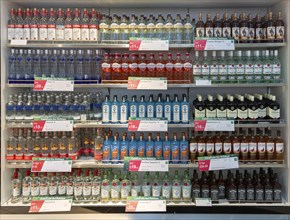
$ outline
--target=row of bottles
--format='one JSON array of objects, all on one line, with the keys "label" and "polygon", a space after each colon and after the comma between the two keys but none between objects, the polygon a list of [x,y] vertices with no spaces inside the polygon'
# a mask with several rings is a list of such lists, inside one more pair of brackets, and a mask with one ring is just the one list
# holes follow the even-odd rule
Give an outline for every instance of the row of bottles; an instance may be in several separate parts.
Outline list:
[{"label": "row of bottles", "polygon": [[103,80],[126,80],[130,77],[167,77],[169,83],[175,83],[170,81],[176,81],[176,83],[192,83],[192,61],[189,53],[186,53],[184,59],[181,58],[181,54],[179,53],[176,54],[176,58],[174,60],[172,53],[168,53],[165,60],[163,56],[163,53],[159,53],[156,59],[154,53],[150,53],[148,60],[145,53],[138,54],[134,53],[131,54],[131,59],[128,53],[121,54],[117,53],[113,54],[108,54],[104,54],[104,59],[102,63],[102,76]]},{"label": "row of bottles", "polygon": [[118,101],[117,95],[113,95],[113,99],[111,102],[109,96],[106,96],[102,106],[103,123],[128,123],[128,120],[130,117],[135,118],[137,117],[142,118],[166,118],[169,123],[173,123],[177,124],[182,123],[189,123],[189,104],[187,100],[187,97],[184,93],[182,96],[182,100],[179,99],[177,94],[174,94],[174,98],[172,101],[169,94],[167,94],[165,100],[160,93],[155,101],[152,94],[149,97],[147,102],[144,95],[141,96],[138,103],[136,96],[132,96],[131,102],[127,102],[127,96],[123,96],[121,101]]},{"label": "row of bottles", "polygon": [[226,132],[214,132],[216,133],[209,132],[205,133],[201,132],[196,133],[192,133],[192,136],[189,141],[190,143],[190,159],[193,164],[196,161],[198,157],[205,156],[219,155],[226,154],[238,154],[240,161],[269,161],[267,162],[276,161],[283,164],[284,156],[284,142],[281,136],[280,130],[278,130],[275,139],[272,135],[272,131],[268,129],[262,130],[258,128],[254,131],[253,129],[249,128],[246,135],[246,130],[240,129],[239,132],[235,131],[230,135]]},{"label": "row of bottles", "polygon": [[280,11],[275,19],[272,12],[268,11],[266,15],[262,18],[258,13],[254,19],[251,14],[246,15],[246,13],[242,13],[238,18],[238,14],[235,11],[230,18],[228,13],[224,13],[223,18],[221,18],[219,13],[216,14],[213,21],[211,17],[211,13],[208,13],[206,17],[206,22],[203,21],[202,13],[199,14],[199,19],[196,24],[196,37],[224,37],[228,38],[233,37],[237,42],[244,43],[251,43],[255,42],[259,43],[266,42],[283,42],[285,35],[285,27],[281,12]]},{"label": "row of bottles", "polygon": [[268,50],[258,51],[260,50],[250,51],[251,50],[243,51],[238,50],[234,52],[232,51],[227,51],[227,57],[225,51],[211,51],[211,58],[208,51],[204,51],[202,57],[200,52],[195,50],[195,56],[193,62],[193,78],[195,82],[198,79],[207,79],[212,81],[212,83],[275,83],[280,82],[282,78],[281,73],[281,63],[278,57],[278,50]]},{"label": "row of bottles", "polygon": [[226,98],[223,96],[218,94],[215,100],[211,94],[207,95],[207,100],[203,100],[202,95],[197,94],[197,98],[193,102],[193,110],[194,118],[196,119],[209,118],[207,119],[224,118],[238,120],[239,123],[256,123],[264,121],[267,121],[271,123],[279,123],[280,119],[280,106],[276,100],[276,96],[269,94],[246,94],[242,95],[238,94],[232,95],[227,94]]},{"label": "row of bottles", "polygon": [[164,139],[161,139],[160,133],[156,133],[156,137],[157,138],[153,139],[152,133],[149,133],[147,139],[145,139],[144,134],[140,132],[139,139],[135,139],[135,133],[132,133],[129,140],[125,132],[120,140],[119,135],[118,133],[114,133],[114,139],[110,141],[108,133],[107,135],[106,133],[102,148],[103,163],[119,163],[123,161],[125,156],[134,157],[153,157],[161,159],[168,160],[174,164],[181,163],[185,164],[188,163],[189,155],[188,141],[184,132],[178,137],[177,133],[174,133],[172,139],[170,139],[169,134],[165,133]]},{"label": "row of bottles", "polygon": [[74,80],[76,84],[87,83],[101,83],[101,78],[102,72],[101,68],[102,58],[102,54],[101,50],[54,50],[50,50],[46,49],[42,50],[38,49],[34,50],[12,49],[9,58],[8,77],[9,83],[33,83],[33,80],[38,77],[53,78],[64,78]]},{"label": "row of bottles", "polygon": [[99,24],[98,22],[100,15],[95,9],[91,9],[91,14],[86,8],[81,12],[78,8],[73,12],[68,8],[65,15],[64,11],[60,8],[57,13],[52,7],[49,12],[43,8],[40,13],[40,9],[34,8],[33,10],[28,8],[24,11],[20,8],[16,11],[12,8],[10,11],[10,17],[7,24],[8,32],[8,40],[14,40],[12,39],[23,40],[72,40],[97,41],[99,38]]},{"label": "row of bottles", "polygon": [[49,116],[53,116],[69,118],[75,120],[79,120],[83,121],[88,120],[93,120],[102,121],[102,102],[103,96],[101,92],[91,93],[73,93],[49,92],[45,93],[35,92],[25,92],[8,96],[8,102],[6,105],[6,120],[11,121],[32,120],[36,117]]},{"label": "row of bottles", "polygon": [[15,170],[12,179],[12,203],[21,202],[25,204],[31,202],[31,197],[44,196],[73,196],[74,202],[79,203],[99,202],[106,203],[110,201],[114,203],[121,202],[125,203],[128,196],[141,196],[146,197],[150,196],[157,197],[164,197],[167,202],[179,203],[182,202],[186,203],[195,202],[195,198],[210,198],[214,202],[221,200],[226,199],[230,202],[282,202],[282,187],[278,180],[278,175],[270,167],[267,173],[261,168],[259,173],[255,170],[251,173],[245,170],[244,175],[237,170],[235,175],[229,170],[225,180],[221,170],[216,178],[216,172],[210,171],[207,175],[204,171],[199,179],[198,174],[195,169],[191,180],[189,176],[189,172],[186,169],[182,178],[176,170],[172,176],[167,173],[161,176],[157,171],[152,177],[148,171],[143,175],[142,180],[137,174],[125,173],[122,176],[121,171],[113,174],[112,170],[106,170],[102,173],[97,169],[93,170],[87,169],[83,172],[79,169],[70,173],[32,173],[28,170],[25,171],[25,177],[19,170]]}]

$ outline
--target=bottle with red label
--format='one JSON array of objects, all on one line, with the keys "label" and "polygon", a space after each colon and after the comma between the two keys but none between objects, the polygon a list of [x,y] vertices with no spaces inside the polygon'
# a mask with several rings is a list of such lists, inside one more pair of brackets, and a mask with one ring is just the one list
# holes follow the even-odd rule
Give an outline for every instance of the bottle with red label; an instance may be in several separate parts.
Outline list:
[{"label": "bottle with red label", "polygon": [[64,24],[64,39],[67,40],[71,40],[73,39],[72,34],[73,36],[73,22],[71,12],[69,8],[68,7],[66,14],[66,18]]},{"label": "bottle with red label", "polygon": [[17,15],[15,29],[15,39],[20,40],[22,40],[23,39],[24,23],[22,15],[22,10],[20,7],[17,12]]},{"label": "bottle with red label", "polygon": [[51,8],[50,11],[50,17],[48,21],[48,31],[47,36],[48,34],[48,40],[56,40],[56,19],[55,12],[53,8]]},{"label": "bottle with red label", "polygon": [[30,30],[31,28],[30,33],[31,36],[30,37],[31,40],[38,40],[39,38],[39,21],[38,12],[36,8],[34,8],[33,11],[33,18],[31,19]]},{"label": "bottle with red label", "polygon": [[64,14],[61,8],[59,8],[58,11],[58,17],[56,21],[56,39],[59,40],[64,40],[64,22],[65,22],[64,18]]},{"label": "bottle with red label", "polygon": [[75,11],[75,16],[72,22],[72,39],[75,40],[81,40],[81,24],[80,13],[79,9],[76,8]]},{"label": "bottle with red label", "polygon": [[135,77],[138,76],[138,55],[134,53],[131,56],[131,62],[129,64],[129,76]]},{"label": "bottle with red label", "polygon": [[192,67],[193,69],[192,60],[190,58],[190,54],[188,52],[184,55],[186,56],[184,62],[183,62],[184,78],[185,82],[183,83],[191,83],[193,79],[193,71]]},{"label": "bottle with red label", "polygon": [[17,22],[15,16],[15,12],[13,8],[10,11],[10,18],[9,18],[7,26],[8,30],[7,29],[8,36],[8,40],[12,40],[15,39],[15,29]]},{"label": "bottle with red label", "polygon": [[173,83],[182,83],[184,82],[183,65],[183,60],[181,58],[181,54],[179,53],[176,54],[176,59],[174,61],[174,77],[173,77],[175,82]]},{"label": "bottle with red label", "polygon": [[139,61],[138,66],[138,75],[141,77],[146,77],[147,71],[147,65],[146,54],[144,53],[142,53],[141,52]]},{"label": "bottle with red label", "polygon": [[81,21],[81,40],[89,40],[90,36],[89,38],[89,15],[87,9],[84,9],[83,14],[84,12],[83,17]]},{"label": "bottle with red label", "polygon": [[112,80],[120,80],[121,78],[121,69],[122,71],[121,64],[121,55],[119,53],[115,53],[114,60],[113,58],[112,65]]},{"label": "bottle with red label", "polygon": [[159,53],[158,58],[156,61],[156,77],[165,77],[165,62],[163,58],[163,54],[161,53]]},{"label": "bottle with red label", "polygon": [[171,53],[168,53],[166,62],[165,67],[165,73],[167,77],[167,80],[172,82],[174,73],[173,74],[174,70],[174,65],[173,58]]},{"label": "bottle with red label", "polygon": [[94,41],[98,40],[98,22],[97,13],[95,9],[92,9],[92,16],[89,22],[89,40]]},{"label": "bottle with red label", "polygon": [[30,10],[28,7],[26,11],[26,16],[24,20],[24,26],[23,35],[23,39],[28,40],[30,40],[31,36],[30,30],[31,18]]},{"label": "bottle with red label", "polygon": [[106,54],[105,52],[104,57],[102,64],[102,79],[104,82],[104,84],[106,80],[111,80],[111,70],[112,72],[111,66],[111,62],[109,58],[109,54],[107,52]]},{"label": "bottle with red label", "polygon": [[147,77],[154,77],[155,75],[156,70],[155,57],[153,53],[150,53],[149,58],[147,62]]},{"label": "bottle with red label", "polygon": [[122,55],[122,62],[121,66],[122,70],[121,80],[128,80],[129,74],[130,71],[129,66],[131,62],[129,59],[129,55],[130,54],[126,53]]},{"label": "bottle with red label", "polygon": [[39,40],[47,40],[48,38],[48,23],[47,16],[47,12],[43,7],[41,15],[42,15],[42,16],[39,23]]}]

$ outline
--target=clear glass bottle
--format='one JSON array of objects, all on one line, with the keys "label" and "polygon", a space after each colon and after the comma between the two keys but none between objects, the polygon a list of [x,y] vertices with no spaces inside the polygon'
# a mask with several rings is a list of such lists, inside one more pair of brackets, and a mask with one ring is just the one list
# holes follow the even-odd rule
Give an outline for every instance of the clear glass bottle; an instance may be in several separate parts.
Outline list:
[{"label": "clear glass bottle", "polygon": [[121,190],[120,181],[117,175],[115,174],[111,183],[111,188],[110,193],[112,202],[115,203],[119,202],[120,200],[120,192]]}]

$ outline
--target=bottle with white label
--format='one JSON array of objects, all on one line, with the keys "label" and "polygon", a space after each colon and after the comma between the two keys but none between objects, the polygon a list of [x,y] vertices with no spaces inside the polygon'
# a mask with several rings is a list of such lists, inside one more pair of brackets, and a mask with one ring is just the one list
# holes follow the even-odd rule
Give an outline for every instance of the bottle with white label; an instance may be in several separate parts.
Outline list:
[{"label": "bottle with white label", "polygon": [[127,100],[127,96],[123,96],[122,98],[122,102],[120,104],[120,122],[121,124],[125,124],[128,123],[128,119],[129,111],[128,109],[129,105]]},{"label": "bottle with white label", "polygon": [[30,171],[28,170],[26,170],[26,176],[23,178],[22,183],[22,202],[23,204],[27,204],[27,203],[31,202],[31,184],[32,178],[30,176]]},{"label": "bottle with white label", "polygon": [[56,40],[56,19],[55,12],[53,8],[51,8],[50,11],[50,18],[48,20],[48,31],[47,36],[48,34],[48,40]]},{"label": "bottle with white label", "polygon": [[100,193],[101,183],[101,179],[99,175],[99,171],[100,170],[96,169],[94,171],[94,176],[92,178],[92,198],[93,202],[99,202],[100,200]]},{"label": "bottle with white label", "polygon": [[72,39],[75,40],[81,40],[81,24],[80,13],[79,9],[76,8],[75,11],[75,16],[72,22]]},{"label": "bottle with white label", "polygon": [[84,9],[83,12],[83,16],[81,20],[81,40],[88,40],[90,39],[89,32],[89,17],[87,9]]},{"label": "bottle with white label", "polygon": [[43,172],[43,176],[40,179],[40,194],[38,195],[43,196],[48,196],[49,194],[49,180],[50,182],[49,176],[48,178],[46,171],[44,174]]},{"label": "bottle with white label", "polygon": [[164,197],[168,203],[169,202],[171,201],[171,191],[172,187],[170,179],[168,172],[166,173],[165,174],[162,181],[162,185],[161,192],[162,190],[161,194],[163,198]]},{"label": "bottle with white label", "polygon": [[15,203],[19,202],[21,194],[21,182],[19,178],[19,175],[17,170],[15,170],[13,176],[12,183],[11,181],[12,189],[12,196],[11,203]]},{"label": "bottle with white label", "polygon": [[30,39],[33,40],[38,40],[39,38],[39,18],[37,14],[37,10],[35,7],[33,10],[33,18],[31,20],[30,29],[31,27],[30,34],[31,34]]},{"label": "bottle with white label", "polygon": [[110,111],[111,115],[111,123],[115,124],[119,123],[120,119],[119,107],[119,103],[117,99],[117,95],[114,95],[113,100],[111,103],[111,107]]},{"label": "bottle with white label", "polygon": [[68,8],[66,12],[66,18],[64,22],[64,40],[69,41],[67,40],[72,40],[73,38],[73,21],[70,9]]},{"label": "bottle with white label", "polygon": [[134,95],[133,97],[132,95],[132,100],[129,104],[129,117],[136,118],[138,114],[138,102],[136,100],[136,95]]},{"label": "bottle with white label", "polygon": [[228,54],[226,62],[227,68],[228,79],[228,83],[234,83],[238,82],[236,80],[236,63],[233,57],[233,51],[228,51]]},{"label": "bottle with white label", "polygon": [[146,172],[143,178],[142,183],[142,188],[141,186],[142,194],[141,192],[142,196],[146,197],[151,196],[151,187],[152,187],[150,178],[149,173],[150,172]]},{"label": "bottle with white label", "polygon": [[245,67],[245,77],[246,83],[253,83],[254,81],[254,60],[252,56],[251,55],[251,51],[249,50],[245,52],[245,56],[243,58],[244,63]]},{"label": "bottle with white label", "polygon": [[209,95],[208,94],[208,98],[205,102],[205,111],[206,115],[205,113],[206,118],[216,118],[217,116],[216,103],[213,99],[213,96]]},{"label": "bottle with white label", "polygon": [[32,197],[36,197],[39,196],[40,190],[40,178],[38,177],[38,173],[33,173],[31,183],[31,195]]},{"label": "bottle with white label", "polygon": [[165,102],[163,104],[164,108],[163,113],[164,111],[164,117],[167,118],[168,123],[172,123],[172,104],[170,100],[170,96],[168,93],[166,96]]},{"label": "bottle with white label", "polygon": [[42,16],[39,22],[39,40],[47,40],[48,38],[48,25],[47,12],[43,7],[42,12]]},{"label": "bottle with white label", "polygon": [[20,7],[17,12],[17,19],[16,17],[17,22],[15,26],[15,39],[20,40],[24,39],[23,38],[24,24],[24,23],[22,15],[22,10]]},{"label": "bottle with white label", "polygon": [[186,203],[192,202],[191,201],[191,184],[188,174],[185,174],[185,176],[182,182],[182,201]]},{"label": "bottle with white label", "polygon": [[202,79],[209,79],[210,71],[210,62],[208,58],[208,54],[207,51],[204,51],[203,53],[204,55],[202,63],[201,70]]},{"label": "bottle with white label", "polygon": [[111,186],[110,181],[107,175],[105,174],[102,179],[101,184],[101,201],[102,203],[106,203],[109,202],[110,198],[110,196]]},{"label": "bottle with white label", "polygon": [[196,80],[202,78],[202,66],[201,57],[199,55],[199,51],[195,51],[195,55],[193,63],[193,81],[196,82]]},{"label": "bottle with white label", "polygon": [[273,19],[273,13],[270,11],[268,14],[268,19],[266,23],[266,28],[267,26],[266,31],[267,41],[272,43],[275,42],[276,32],[275,23]]},{"label": "bottle with white label", "polygon": [[74,181],[74,198],[75,202],[78,202],[78,200],[83,200],[83,179],[81,175],[81,169],[78,169],[77,172],[77,174]]},{"label": "bottle with white label", "polygon": [[238,83],[245,83],[245,64],[242,58],[242,51],[236,51],[236,57],[235,55],[236,65],[236,78]]},{"label": "bottle with white label", "polygon": [[210,76],[209,80],[210,79],[212,83],[219,83],[218,79],[219,69],[218,62],[217,58],[216,51],[212,51],[212,56],[210,66]]},{"label": "bottle with white label", "polygon": [[255,51],[254,52],[253,63],[254,67],[253,70],[254,78],[254,82],[259,83],[263,82],[262,81],[263,68],[262,61],[260,57],[260,52],[261,51],[257,50]]},{"label": "bottle with white label", "polygon": [[219,82],[222,83],[227,83],[228,81],[228,67],[226,63],[225,55],[225,51],[220,51],[220,56],[218,58],[218,68]]},{"label": "bottle with white label", "polygon": [[238,103],[237,105],[238,111],[237,118],[239,121],[239,123],[246,123],[246,121],[248,118],[248,106],[246,102],[244,100],[244,96],[238,95],[236,98],[238,99]]},{"label": "bottle with white label", "polygon": [[56,21],[55,22],[55,35],[57,40],[64,40],[64,27],[65,29],[64,24],[64,14],[61,8],[59,8],[58,11],[58,17]]},{"label": "bottle with white label", "polygon": [[178,173],[178,172],[176,169],[172,182],[172,202],[175,203],[180,203],[182,196],[181,191],[182,193],[181,187],[182,183],[181,185],[180,179]]},{"label": "bottle with white label", "polygon": [[277,83],[280,82],[281,78],[281,64],[278,58],[278,50],[274,50],[274,55],[270,61],[271,64],[273,69],[272,72],[273,76],[273,80],[274,84],[276,81]]},{"label": "bottle with white label", "polygon": [[30,10],[31,9],[27,8],[26,13],[26,18],[24,20],[24,24],[23,28],[24,26],[23,35],[23,39],[28,40],[32,39],[31,38],[31,28],[30,30],[31,18]]},{"label": "bottle with white label", "polygon": [[214,26],[213,22],[211,18],[211,13],[208,13],[207,15],[207,19],[205,25],[205,37],[209,38],[214,37]]},{"label": "bottle with white label", "polygon": [[89,201],[87,200],[91,200],[92,192],[92,180],[90,175],[90,171],[88,168],[85,172],[85,176],[83,178],[83,189],[82,187],[83,193],[83,199]]},{"label": "bottle with white label", "polygon": [[57,192],[58,196],[65,196],[66,194],[66,185],[67,179],[66,174],[65,176],[63,172],[59,177],[59,180],[57,186]]},{"label": "bottle with white label", "polygon": [[269,57],[269,50],[265,50],[267,51],[263,51],[263,63],[262,61],[263,67],[263,82],[267,83],[271,83],[272,81],[273,64],[272,63]]},{"label": "bottle with white label", "polygon": [[93,41],[97,41],[99,38],[98,28],[98,24],[97,13],[95,9],[92,9],[92,16],[89,22],[89,40]]},{"label": "bottle with white label", "polygon": [[201,95],[197,94],[197,98],[195,102],[193,103],[194,113],[194,118],[197,119],[201,119],[206,117],[206,113],[205,104],[203,101],[203,99]]},{"label": "bottle with white label", "polygon": [[59,181],[58,176],[57,178],[55,171],[50,178],[49,183],[49,193],[48,191],[49,196],[56,196],[58,192],[58,183]]},{"label": "bottle with white label", "polygon": [[178,44],[182,44],[183,36],[183,28],[184,28],[183,24],[183,20],[181,18],[180,14],[177,14],[176,19],[175,19],[173,27],[174,27],[174,35],[173,40],[174,38],[174,43]]},{"label": "bottle with white label", "polygon": [[155,112],[153,99],[153,95],[151,95],[150,94],[149,99],[147,103],[147,108],[146,110],[147,114],[147,118],[154,118],[155,116]]},{"label": "bottle with white label", "polygon": [[162,186],[159,180],[159,174],[160,173],[156,172],[154,178],[153,177],[152,188],[152,195],[153,197],[157,197],[157,198],[161,196]]},{"label": "bottle with white label", "polygon": [[129,176],[125,174],[121,182],[121,201],[124,203],[126,203],[127,197],[130,196],[131,192],[130,194],[131,190],[131,183],[128,177]]},{"label": "bottle with white label", "polygon": [[171,14],[168,14],[166,19],[164,27],[164,31],[165,39],[170,41],[168,42],[171,43],[172,43],[174,33],[174,29],[173,20]]},{"label": "bottle with white label", "polygon": [[240,24],[240,42],[243,43],[247,43],[248,41],[249,33],[248,22],[246,17],[246,13],[242,13]]},{"label": "bottle with white label", "polygon": [[112,21],[109,28],[110,28],[111,32],[110,33],[110,37],[111,43],[116,44],[120,43],[119,42],[118,39],[119,41],[120,30],[119,19],[117,15],[115,14],[114,13]]},{"label": "bottle with white label", "polygon": [[140,101],[138,107],[138,117],[143,118],[144,118],[148,115],[146,113],[147,107],[147,105],[145,101],[145,96],[142,95],[140,98]]},{"label": "bottle with white label", "polygon": [[70,172],[68,175],[66,185],[66,195],[69,196],[73,196],[74,194],[74,186],[75,178],[73,174],[73,172]]},{"label": "bottle with white label", "polygon": [[173,115],[173,123],[176,124],[180,123],[180,109],[181,111],[180,107],[180,103],[178,99],[178,95],[176,93],[174,96],[174,99],[172,103]]},{"label": "bottle with white label", "polygon": [[224,97],[218,94],[217,97],[216,108],[217,106],[216,111],[217,118],[227,118],[227,113],[226,102],[224,101]]},{"label": "bottle with white label", "polygon": [[15,38],[15,28],[17,24],[17,22],[15,16],[15,12],[13,8],[11,9],[10,10],[10,17],[7,24],[7,32],[8,36],[7,39],[10,40],[14,40]]},{"label": "bottle with white label", "polygon": [[278,12],[278,17],[275,23],[276,31],[275,30],[276,34],[276,41],[281,42],[283,42],[285,37],[285,26],[284,22],[282,18],[282,13],[280,12]]},{"label": "bottle with white label", "polygon": [[163,40],[164,40],[164,22],[165,22],[161,13],[160,15],[159,13],[158,18],[156,22],[156,38]]},{"label": "bottle with white label", "polygon": [[141,196],[141,187],[140,183],[138,179],[138,175],[136,174],[134,174],[133,179],[131,181],[131,189],[130,194],[132,197],[136,197]]},{"label": "bottle with white label", "polygon": [[120,201],[120,192],[121,190],[120,181],[116,174],[115,174],[111,183],[111,189],[110,193],[112,202],[115,203]]},{"label": "bottle with white label", "polygon": [[270,95],[268,107],[268,116],[272,123],[279,123],[280,121],[280,106],[278,102],[276,102],[276,96],[272,95]]},{"label": "bottle with white label", "polygon": [[183,98],[180,104],[181,112],[181,123],[186,124],[190,123],[189,122],[189,101],[188,103],[187,98],[185,94],[183,94]]}]

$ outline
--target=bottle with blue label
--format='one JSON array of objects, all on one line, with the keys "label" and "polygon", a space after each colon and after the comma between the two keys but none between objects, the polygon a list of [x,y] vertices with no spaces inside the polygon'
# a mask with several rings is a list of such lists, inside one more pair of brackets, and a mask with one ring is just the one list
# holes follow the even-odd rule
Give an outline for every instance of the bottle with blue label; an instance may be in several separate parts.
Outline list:
[{"label": "bottle with blue label", "polygon": [[114,140],[111,144],[111,158],[112,164],[114,164],[119,163],[120,157],[120,141],[118,140],[119,136],[119,135],[116,131],[116,134],[114,136]]},{"label": "bottle with blue label", "polygon": [[137,143],[137,156],[140,157],[145,157],[145,147],[146,143],[144,139],[144,135],[142,132],[139,137],[139,141]]},{"label": "bottle with blue label", "polygon": [[128,123],[128,109],[129,105],[127,100],[127,96],[123,96],[122,98],[122,102],[120,104],[120,122],[121,124],[125,124]]},{"label": "bottle with blue label", "polygon": [[128,156],[128,146],[127,133],[124,133],[122,137],[122,139],[120,143],[120,159],[123,163],[124,157]]},{"label": "bottle with blue label", "polygon": [[184,164],[188,163],[189,156],[188,141],[187,142],[185,132],[182,132],[182,138],[180,142],[180,163]]},{"label": "bottle with blue label", "polygon": [[15,108],[16,104],[13,100],[13,96],[11,95],[9,95],[8,99],[8,103],[6,105],[6,120],[14,120],[15,118]]},{"label": "bottle with blue label", "polygon": [[105,137],[105,139],[103,143],[102,150],[103,157],[102,162],[105,163],[110,163],[111,149],[111,141],[109,139],[109,134],[106,134]]},{"label": "bottle with blue label", "polygon": [[189,122],[189,101],[188,103],[187,98],[185,94],[183,94],[183,100],[181,102],[181,123],[186,124],[190,123]]},{"label": "bottle with blue label", "polygon": [[154,158],[155,156],[158,160],[159,159],[163,157],[162,147],[162,143],[163,144],[160,138],[160,133],[157,133],[156,136],[156,140],[154,142]]},{"label": "bottle with blue label", "polygon": [[168,123],[172,123],[172,103],[170,99],[170,95],[168,93],[166,96],[166,99],[164,103],[164,117],[167,118],[168,122]]},{"label": "bottle with blue label", "polygon": [[116,124],[119,123],[120,119],[119,121],[120,116],[119,111],[119,103],[117,99],[117,95],[114,95],[113,100],[111,104],[111,122],[112,124]]},{"label": "bottle with blue label", "polygon": [[165,133],[165,137],[163,142],[162,145],[163,151],[162,149],[163,159],[166,160],[171,160],[171,144],[169,140],[169,134],[167,133]]},{"label": "bottle with blue label", "polygon": [[162,96],[163,95],[159,94],[157,100],[157,102],[155,104],[155,112],[156,118],[160,118],[164,117],[163,114],[163,109],[164,111],[163,105]]},{"label": "bottle with blue label", "polygon": [[129,157],[136,157],[137,155],[137,141],[135,139],[135,133],[132,133],[131,136],[131,138],[128,144],[128,151]]},{"label": "bottle with blue label", "polygon": [[74,97],[74,103],[72,105],[72,109],[73,119],[76,120],[80,120],[80,114],[81,116],[80,109],[80,105],[79,100],[77,95],[75,96]]},{"label": "bottle with blue label", "polygon": [[140,101],[138,107],[138,117],[141,118],[145,118],[147,116],[146,113],[147,105],[145,101],[145,96],[141,96],[140,99]]},{"label": "bottle with blue label", "polygon": [[179,141],[177,139],[177,133],[174,133],[173,138],[173,140],[171,142],[171,160],[173,164],[178,164],[179,160],[180,150]]},{"label": "bottle with blue label", "polygon": [[174,96],[174,100],[172,104],[173,110],[173,123],[176,124],[180,123],[180,103],[178,99],[178,95],[176,93]]},{"label": "bottle with blue label", "polygon": [[130,102],[129,109],[129,117],[136,118],[138,117],[138,104],[136,100],[136,96],[134,96],[136,95],[132,96],[132,101]]},{"label": "bottle with blue label", "polygon": [[109,96],[107,96],[106,95],[105,100],[102,104],[102,121],[105,125],[106,124],[110,123],[111,107],[111,103],[109,99]]},{"label": "bottle with blue label", "polygon": [[150,95],[149,98],[147,105],[147,118],[154,118],[155,114],[154,113],[154,106],[153,95]]},{"label": "bottle with blue label", "polygon": [[146,153],[146,157],[153,157],[154,155],[154,141],[152,139],[152,133],[149,133],[148,136],[148,140],[146,142],[146,151],[145,149]]}]

